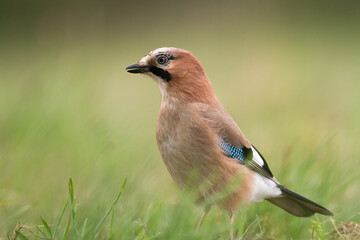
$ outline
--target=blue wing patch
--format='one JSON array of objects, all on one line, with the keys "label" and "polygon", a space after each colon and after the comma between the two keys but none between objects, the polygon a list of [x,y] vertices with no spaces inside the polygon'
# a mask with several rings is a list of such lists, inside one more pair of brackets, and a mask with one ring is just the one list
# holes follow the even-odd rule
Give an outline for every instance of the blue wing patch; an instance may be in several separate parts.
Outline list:
[{"label": "blue wing patch", "polygon": [[220,138],[219,139],[219,144],[221,148],[223,151],[224,155],[228,156],[229,158],[236,159],[242,165],[245,159],[244,151],[242,148],[238,148],[234,146]]}]

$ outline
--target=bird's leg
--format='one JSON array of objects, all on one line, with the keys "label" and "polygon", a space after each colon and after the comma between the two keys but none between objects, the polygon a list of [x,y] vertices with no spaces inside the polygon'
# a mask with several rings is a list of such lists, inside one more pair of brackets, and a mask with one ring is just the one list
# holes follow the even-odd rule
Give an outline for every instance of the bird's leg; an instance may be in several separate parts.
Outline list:
[{"label": "bird's leg", "polygon": [[197,231],[199,230],[206,216],[210,209],[210,207],[205,207],[204,211],[198,224],[196,230]]},{"label": "bird's leg", "polygon": [[234,239],[233,232],[233,225],[235,214],[231,213],[230,214],[230,229],[229,236],[229,240],[233,240]]}]

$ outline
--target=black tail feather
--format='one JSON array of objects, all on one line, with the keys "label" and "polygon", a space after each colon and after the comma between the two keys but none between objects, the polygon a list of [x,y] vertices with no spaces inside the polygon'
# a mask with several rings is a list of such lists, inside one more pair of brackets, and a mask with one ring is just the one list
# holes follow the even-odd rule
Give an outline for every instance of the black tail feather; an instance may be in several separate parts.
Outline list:
[{"label": "black tail feather", "polygon": [[316,213],[331,216],[333,215],[329,210],[294,192],[281,185],[278,185],[283,194],[276,198],[266,199],[266,200],[288,212],[289,213],[299,217],[307,217],[311,216]]}]

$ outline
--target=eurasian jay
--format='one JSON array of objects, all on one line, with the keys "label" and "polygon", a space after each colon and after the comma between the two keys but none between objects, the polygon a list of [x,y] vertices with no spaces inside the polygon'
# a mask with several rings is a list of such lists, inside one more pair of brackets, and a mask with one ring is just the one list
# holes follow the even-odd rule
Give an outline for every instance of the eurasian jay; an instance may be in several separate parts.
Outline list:
[{"label": "eurasian jay", "polygon": [[[333,215],[330,211],[281,185],[271,172],[264,158],[256,148],[247,139],[237,125],[218,100],[200,62],[189,52],[181,49],[165,47],[152,51],[138,62],[127,67],[126,70],[130,73],[140,73],[151,76],[158,84],[162,94],[162,101],[157,121],[156,132],[157,144],[164,162],[171,176],[179,187],[193,189],[199,196],[199,201],[203,201],[210,205],[214,203],[229,213],[231,226],[234,219],[234,215],[242,204],[267,200],[291,214],[300,217],[309,217],[316,213],[327,215]],[[200,227],[209,208],[206,209],[197,227]]]}]

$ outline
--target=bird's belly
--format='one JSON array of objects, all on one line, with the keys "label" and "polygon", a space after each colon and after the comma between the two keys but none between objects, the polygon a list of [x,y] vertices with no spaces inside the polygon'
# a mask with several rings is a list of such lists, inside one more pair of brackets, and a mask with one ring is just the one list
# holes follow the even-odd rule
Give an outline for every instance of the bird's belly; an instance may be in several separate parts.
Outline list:
[{"label": "bird's belly", "polygon": [[184,141],[181,137],[174,135],[168,135],[165,139],[158,141],[159,149],[164,162],[170,174],[176,183],[180,188],[183,188],[191,172],[194,171],[194,166],[188,155],[189,155],[187,148],[188,143],[184,143]]}]

